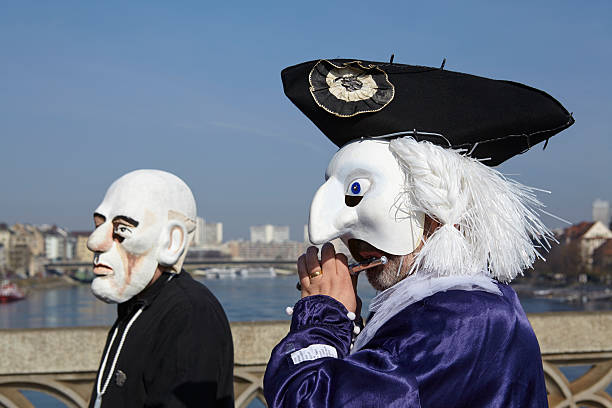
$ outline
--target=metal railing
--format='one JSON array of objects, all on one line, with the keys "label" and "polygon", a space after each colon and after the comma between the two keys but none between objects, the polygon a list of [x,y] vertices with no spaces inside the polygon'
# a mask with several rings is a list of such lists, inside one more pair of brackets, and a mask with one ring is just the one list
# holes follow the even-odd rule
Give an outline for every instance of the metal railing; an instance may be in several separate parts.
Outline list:
[{"label": "metal railing", "polygon": [[[0,330],[0,407],[33,407],[20,390],[32,390],[46,393],[63,402],[69,407],[86,407],[108,329],[102,327]],[[541,347],[550,407],[612,407],[612,398],[606,391],[612,380],[612,312],[565,312],[536,314],[529,315]],[[263,378],[265,367],[272,349],[288,331],[289,321],[281,322],[236,322],[231,324],[234,343],[235,360],[234,379],[235,401],[238,408],[246,407],[255,399],[263,400]],[[565,367],[590,366],[587,371],[571,382],[564,373]]]}]

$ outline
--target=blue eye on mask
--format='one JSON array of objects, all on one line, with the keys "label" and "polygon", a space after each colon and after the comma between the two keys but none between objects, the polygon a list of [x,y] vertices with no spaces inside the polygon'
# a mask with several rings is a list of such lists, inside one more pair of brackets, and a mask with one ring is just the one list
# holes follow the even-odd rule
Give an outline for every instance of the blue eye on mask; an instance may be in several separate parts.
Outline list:
[{"label": "blue eye on mask", "polygon": [[340,149],[331,160],[326,172],[326,181],[316,192],[311,205],[309,221],[309,239],[317,245],[340,237],[346,244],[351,239],[361,240],[382,251],[392,255],[405,255],[411,253],[419,245],[423,231],[424,213],[407,209],[398,212],[398,197],[404,197],[405,181],[405,172],[389,149],[389,142],[370,139],[364,139],[349,144]]}]

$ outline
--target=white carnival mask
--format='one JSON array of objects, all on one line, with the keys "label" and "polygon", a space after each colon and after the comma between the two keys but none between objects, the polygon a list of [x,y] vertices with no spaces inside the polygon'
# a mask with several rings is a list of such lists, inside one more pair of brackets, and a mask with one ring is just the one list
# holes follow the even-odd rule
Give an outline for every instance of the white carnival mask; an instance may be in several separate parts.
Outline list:
[{"label": "white carnival mask", "polygon": [[389,142],[371,139],[364,139],[347,144],[338,151],[331,160],[326,172],[326,181],[316,192],[310,208],[309,229],[310,240],[315,244],[320,244],[339,237],[347,244],[350,239],[358,239],[366,242],[378,249],[393,255],[405,255],[413,252],[419,244],[423,234],[424,213],[406,210],[399,207],[404,196],[405,182],[405,175],[397,160],[389,149]]},{"label": "white carnival mask", "polygon": [[92,291],[97,298],[109,303],[123,303],[139,293],[150,283],[158,266],[179,272],[195,226],[196,208],[195,201],[189,187],[179,178],[169,173],[157,170],[138,170],[129,173],[116,180],[108,189],[102,202],[95,211],[94,216],[96,227],[88,240],[88,248],[94,252],[93,269],[96,276],[92,283]]}]

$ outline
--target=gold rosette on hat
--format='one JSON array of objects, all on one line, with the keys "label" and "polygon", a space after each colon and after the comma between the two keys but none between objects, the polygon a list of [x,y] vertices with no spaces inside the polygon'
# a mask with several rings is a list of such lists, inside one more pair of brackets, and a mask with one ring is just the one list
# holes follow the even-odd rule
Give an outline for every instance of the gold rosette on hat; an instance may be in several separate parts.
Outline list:
[{"label": "gold rosette on hat", "polygon": [[319,60],[312,69],[309,75],[310,91],[316,103],[326,111],[340,117],[351,117],[363,113],[380,111],[393,100],[395,92],[394,86],[390,82],[386,73],[376,65],[370,65],[364,66],[359,60],[340,65],[336,65],[326,60]]}]

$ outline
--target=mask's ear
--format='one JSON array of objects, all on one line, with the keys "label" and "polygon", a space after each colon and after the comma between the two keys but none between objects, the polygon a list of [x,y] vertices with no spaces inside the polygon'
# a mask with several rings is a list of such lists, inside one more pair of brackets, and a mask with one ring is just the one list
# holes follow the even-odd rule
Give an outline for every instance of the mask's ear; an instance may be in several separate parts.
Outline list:
[{"label": "mask's ear", "polygon": [[187,248],[188,242],[188,235],[186,227],[180,220],[169,220],[161,234],[160,249],[158,255],[158,263],[162,266],[171,267],[177,263]]}]

